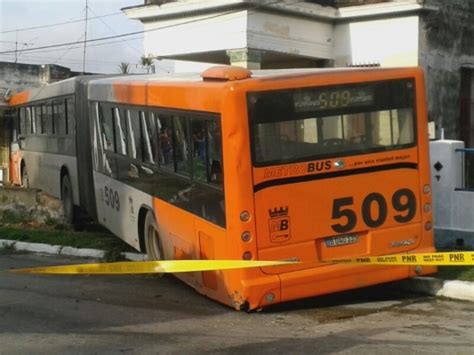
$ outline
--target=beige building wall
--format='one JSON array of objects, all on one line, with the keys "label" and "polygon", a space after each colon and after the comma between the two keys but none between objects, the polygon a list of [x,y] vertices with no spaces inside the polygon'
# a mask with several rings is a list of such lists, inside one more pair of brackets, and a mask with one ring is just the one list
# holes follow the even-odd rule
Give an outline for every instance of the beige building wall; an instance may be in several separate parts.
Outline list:
[{"label": "beige building wall", "polygon": [[377,64],[383,67],[393,67],[414,66],[418,66],[419,42],[419,16],[408,16],[404,17],[377,20],[363,21],[359,21],[337,25],[335,29],[335,36],[334,57],[336,66],[356,65]]}]

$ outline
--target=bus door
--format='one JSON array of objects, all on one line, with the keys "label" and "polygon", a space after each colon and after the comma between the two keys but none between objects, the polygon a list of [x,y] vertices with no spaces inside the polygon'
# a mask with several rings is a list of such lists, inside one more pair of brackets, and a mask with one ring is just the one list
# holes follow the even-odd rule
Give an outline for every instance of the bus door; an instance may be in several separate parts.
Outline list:
[{"label": "bus door", "polygon": [[[421,238],[420,189],[414,103],[414,80],[404,79],[373,83],[340,85],[331,87],[289,90],[282,92],[251,93],[249,100],[254,171],[254,185],[259,258],[267,260],[283,259],[325,261],[331,259],[395,253],[416,248]],[[278,273],[282,268],[267,268],[265,272]],[[294,266],[284,270],[293,270],[305,266]]]}]

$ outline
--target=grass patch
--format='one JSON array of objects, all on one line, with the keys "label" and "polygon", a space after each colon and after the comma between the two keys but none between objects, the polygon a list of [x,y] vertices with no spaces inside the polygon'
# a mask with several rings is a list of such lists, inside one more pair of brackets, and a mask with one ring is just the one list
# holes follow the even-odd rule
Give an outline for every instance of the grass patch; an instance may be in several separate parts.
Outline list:
[{"label": "grass patch", "polygon": [[470,281],[474,281],[474,267],[470,266],[439,266],[438,269],[438,273],[433,276],[446,280],[453,280]]},{"label": "grass patch", "polygon": [[14,211],[10,210],[6,210],[0,211],[0,222],[11,224],[16,224],[28,222],[30,221],[30,219],[25,209],[20,209]]},{"label": "grass patch", "polygon": [[77,232],[65,230],[31,229],[8,227],[4,227],[0,226],[0,239],[14,240],[19,241],[35,243],[44,243],[54,245],[68,246],[78,248],[88,248],[104,250],[109,253],[113,254],[123,252],[136,252],[136,250],[115,236],[109,233],[99,233]]}]

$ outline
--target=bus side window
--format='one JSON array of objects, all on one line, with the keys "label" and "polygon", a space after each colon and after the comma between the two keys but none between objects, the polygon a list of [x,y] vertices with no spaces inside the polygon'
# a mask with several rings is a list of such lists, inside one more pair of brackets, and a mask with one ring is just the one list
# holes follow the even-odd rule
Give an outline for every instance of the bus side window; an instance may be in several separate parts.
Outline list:
[{"label": "bus side window", "polygon": [[127,126],[126,122],[125,117],[119,108],[115,107],[111,110],[113,111],[114,125],[116,148],[117,153],[124,155],[127,155],[128,138],[127,137]]},{"label": "bus side window", "polygon": [[55,109],[55,105],[54,101],[51,102],[47,104],[50,105],[51,109],[51,132],[54,136],[57,132],[57,123],[55,122],[57,119],[57,113]]},{"label": "bus side window", "polygon": [[21,108],[18,108],[18,114],[17,118],[18,118],[17,122],[18,128],[18,133],[19,135],[23,135],[25,132],[25,111],[21,111],[24,110],[23,107],[19,107]]},{"label": "bus side window", "polygon": [[75,120],[74,103],[74,99],[72,98],[67,98],[66,101],[66,134],[74,134],[75,130]]},{"label": "bus side window", "polygon": [[36,133],[35,132],[35,128],[34,115],[31,109],[31,107],[26,107],[26,112],[28,131],[27,133],[32,134]]},{"label": "bus side window", "polygon": [[43,124],[46,128],[45,132],[47,135],[51,135],[54,133],[53,128],[53,120],[52,105],[49,101],[43,109],[45,109],[45,111],[43,111]]},{"label": "bus side window", "polygon": [[102,131],[102,144],[104,149],[108,151],[115,152],[114,136],[114,132],[112,116],[112,112],[108,106],[104,105],[99,105],[99,115]]},{"label": "bus side window", "polygon": [[209,171],[209,181],[216,184],[221,185],[223,184],[223,171],[222,148],[222,143],[221,128],[219,122],[213,121],[207,121],[208,143],[208,152],[209,156],[208,158],[210,168]]},{"label": "bus side window", "polygon": [[158,116],[156,113],[156,124],[159,131],[159,143],[160,161],[160,165],[167,169],[174,170],[174,161],[173,142],[172,125],[172,121],[170,116]]},{"label": "bus side window", "polygon": [[189,122],[186,117],[178,116],[173,116],[173,122],[175,146],[176,171],[183,174],[190,175],[190,156],[191,158],[190,145],[191,140],[190,137],[188,123]]},{"label": "bus side window", "polygon": [[190,121],[192,136],[192,165],[193,179],[204,182],[208,182],[209,170],[207,155],[206,143],[207,129],[205,120],[191,119]]},{"label": "bus side window", "polygon": [[30,112],[29,112],[27,107],[24,108],[25,112],[25,123],[26,121],[25,130],[25,135],[27,135],[31,134],[32,129],[31,126],[31,116]]},{"label": "bus side window", "polygon": [[155,123],[154,114],[150,112],[140,112],[140,119],[142,130],[142,134],[144,149],[144,162],[152,164],[156,164],[157,153],[157,149],[156,130]]},{"label": "bus side window", "polygon": [[55,101],[53,104],[54,121],[54,125],[55,133],[61,135],[65,135],[66,133],[66,118],[64,105],[63,101]]},{"label": "bus side window", "polygon": [[140,124],[139,115],[139,111],[132,109],[126,109],[127,119],[127,128],[129,133],[128,156],[134,159],[141,160],[143,155],[142,152],[142,144]]},{"label": "bus side window", "polygon": [[35,112],[36,124],[36,131],[38,134],[42,134],[45,133],[44,130],[42,112],[42,106],[35,106],[34,108]]}]

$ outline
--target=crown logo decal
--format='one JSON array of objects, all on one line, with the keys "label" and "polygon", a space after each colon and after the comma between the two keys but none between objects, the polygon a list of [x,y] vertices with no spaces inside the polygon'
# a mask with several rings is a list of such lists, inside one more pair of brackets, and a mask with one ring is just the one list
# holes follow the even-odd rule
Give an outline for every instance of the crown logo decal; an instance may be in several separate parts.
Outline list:
[{"label": "crown logo decal", "polygon": [[269,209],[269,214],[271,218],[274,218],[288,215],[288,207],[281,207],[279,208]]}]

